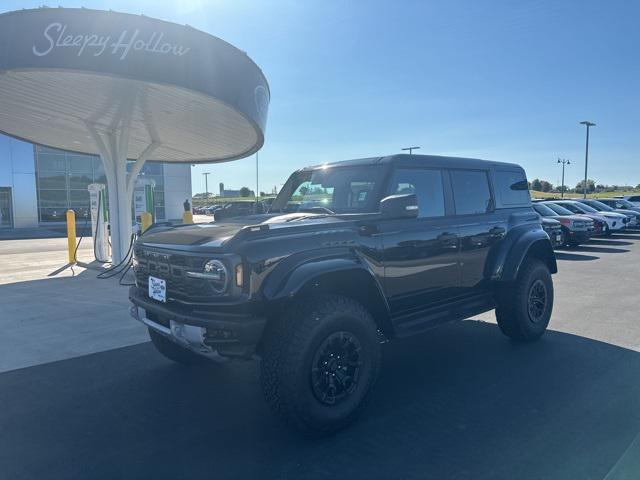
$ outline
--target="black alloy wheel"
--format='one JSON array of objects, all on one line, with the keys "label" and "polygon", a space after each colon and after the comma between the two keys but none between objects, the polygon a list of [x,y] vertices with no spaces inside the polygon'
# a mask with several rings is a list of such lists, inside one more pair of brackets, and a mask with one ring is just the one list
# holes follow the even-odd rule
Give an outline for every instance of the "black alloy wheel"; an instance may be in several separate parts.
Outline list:
[{"label": "black alloy wheel", "polygon": [[311,381],[313,393],[317,400],[328,405],[335,405],[344,400],[356,390],[361,366],[362,365],[360,354],[362,348],[360,342],[351,332],[340,331],[331,334],[324,340],[317,350],[311,365]]},{"label": "black alloy wheel", "polygon": [[528,298],[528,312],[530,320],[534,323],[538,323],[543,317],[546,309],[547,299],[547,292],[546,287],[542,280],[538,279],[530,286]]}]

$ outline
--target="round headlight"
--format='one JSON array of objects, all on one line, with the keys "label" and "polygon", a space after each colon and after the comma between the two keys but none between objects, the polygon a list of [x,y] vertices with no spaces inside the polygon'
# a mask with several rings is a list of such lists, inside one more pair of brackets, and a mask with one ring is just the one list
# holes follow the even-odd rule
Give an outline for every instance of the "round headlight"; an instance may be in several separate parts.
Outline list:
[{"label": "round headlight", "polygon": [[228,284],[228,272],[223,262],[214,259],[206,262],[204,266],[204,271],[207,279],[216,293],[224,293]]}]

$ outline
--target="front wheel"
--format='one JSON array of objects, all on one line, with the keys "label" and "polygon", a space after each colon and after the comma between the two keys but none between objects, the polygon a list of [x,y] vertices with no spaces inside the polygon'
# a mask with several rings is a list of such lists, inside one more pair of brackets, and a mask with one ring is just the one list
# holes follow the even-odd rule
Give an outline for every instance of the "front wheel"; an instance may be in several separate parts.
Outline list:
[{"label": "front wheel", "polygon": [[348,298],[335,295],[321,295],[295,304],[281,319],[277,319],[268,327],[262,347],[261,382],[265,398],[273,410],[289,424],[304,432],[326,434],[343,428],[356,419],[365,407],[378,373],[381,353],[375,321],[362,305]]},{"label": "front wheel", "polygon": [[515,282],[501,286],[497,296],[496,316],[498,325],[504,335],[518,341],[535,341],[545,332],[550,320],[553,306],[554,291],[550,272],[546,264],[536,259],[527,259],[522,266]]}]

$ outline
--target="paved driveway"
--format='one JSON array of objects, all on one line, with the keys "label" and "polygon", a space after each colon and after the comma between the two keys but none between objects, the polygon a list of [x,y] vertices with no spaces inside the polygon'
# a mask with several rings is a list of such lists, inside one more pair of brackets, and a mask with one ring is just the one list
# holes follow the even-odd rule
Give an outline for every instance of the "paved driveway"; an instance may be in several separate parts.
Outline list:
[{"label": "paved driveway", "polygon": [[518,345],[503,338],[489,313],[475,320],[448,325],[423,335],[385,345],[383,365],[372,403],[358,423],[331,438],[311,439],[286,429],[269,413],[258,388],[256,363],[241,363],[188,370],[159,357],[148,342],[11,371],[0,374],[0,472],[7,479],[38,478],[278,478],[553,479],[640,479],[640,329],[637,287],[640,274],[640,233],[596,241],[580,249],[558,253],[560,272],[555,279],[557,301],[550,331],[535,345]]}]

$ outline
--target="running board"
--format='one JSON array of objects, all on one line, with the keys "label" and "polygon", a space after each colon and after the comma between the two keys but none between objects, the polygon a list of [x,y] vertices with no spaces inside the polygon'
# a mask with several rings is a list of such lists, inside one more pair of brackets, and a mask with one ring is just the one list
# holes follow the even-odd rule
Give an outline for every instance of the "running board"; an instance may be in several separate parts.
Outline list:
[{"label": "running board", "polygon": [[422,310],[418,312],[413,312],[402,314],[392,318],[396,336],[399,337],[406,337],[438,326],[452,321],[463,320],[488,311],[496,307],[493,297],[488,293],[451,302]]}]

